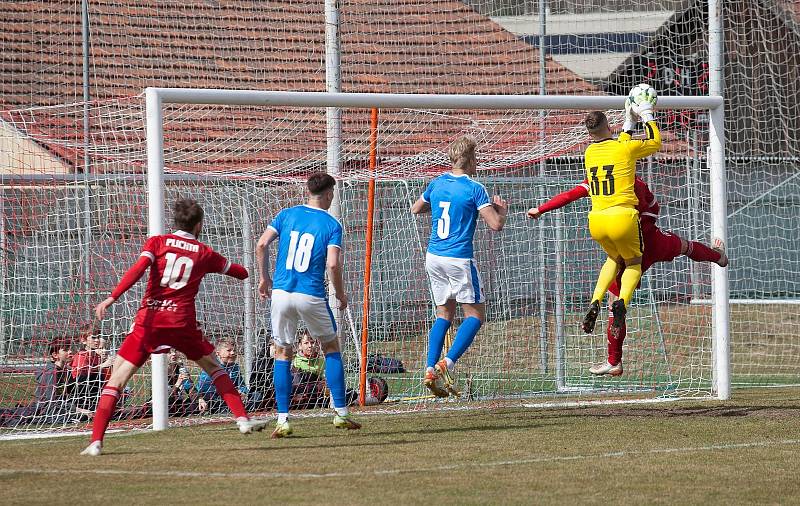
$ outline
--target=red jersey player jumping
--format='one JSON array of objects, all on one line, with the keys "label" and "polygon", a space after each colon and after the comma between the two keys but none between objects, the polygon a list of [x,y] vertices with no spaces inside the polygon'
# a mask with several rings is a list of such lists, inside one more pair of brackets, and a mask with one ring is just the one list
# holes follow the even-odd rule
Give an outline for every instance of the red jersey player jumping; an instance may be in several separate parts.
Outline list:
[{"label": "red jersey player jumping", "polygon": [[101,454],[103,438],[121,392],[134,373],[144,364],[152,353],[167,353],[171,347],[179,350],[205,370],[212,379],[217,391],[222,397],[235,417],[241,433],[263,430],[266,421],[250,420],[239,395],[230,378],[214,357],[214,346],[206,340],[196,324],[195,299],[204,276],[209,273],[220,273],[243,280],[249,276],[244,266],[232,263],[198,240],[202,228],[204,213],[200,205],[194,200],[182,198],[177,200],[173,208],[175,226],[178,230],[170,234],[149,237],[138,260],[123,277],[110,296],[95,308],[97,319],[102,319],[108,307],[130,288],[149,270],[148,284],[132,329],[123,342],[114,361],[112,374],[102,391],[95,414],[90,445],[83,451],[83,455],[97,456]]},{"label": "red jersey player jumping", "polygon": [[[639,202],[637,208],[639,212],[640,226],[644,247],[641,269],[643,273],[656,262],[670,262],[680,255],[685,255],[695,262],[713,262],[725,268],[728,264],[728,258],[724,250],[724,245],[720,239],[714,239],[711,247],[698,242],[688,241],[675,234],[661,230],[656,225],[660,208],[657,200],[644,181],[636,177],[634,186],[634,190]],[[590,374],[619,376],[623,373],[622,360],[622,347],[626,332],[626,325],[621,326],[615,336],[613,329],[613,318],[610,313],[607,328],[608,350],[608,359],[606,363],[596,365],[590,368]],[[589,195],[589,186],[586,179],[571,190],[559,194],[537,207],[529,209],[527,213],[529,218],[537,219],[546,212],[557,209]],[[621,269],[616,279],[609,288],[609,306],[619,295]]]}]

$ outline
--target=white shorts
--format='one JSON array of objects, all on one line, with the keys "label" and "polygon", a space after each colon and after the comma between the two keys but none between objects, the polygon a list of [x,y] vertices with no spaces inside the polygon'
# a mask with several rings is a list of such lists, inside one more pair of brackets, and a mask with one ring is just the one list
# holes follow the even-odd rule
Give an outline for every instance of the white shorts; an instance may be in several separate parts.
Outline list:
[{"label": "white shorts", "polygon": [[326,299],[317,297],[302,293],[288,292],[281,290],[273,290],[271,300],[271,320],[273,336],[273,341],[280,347],[291,347],[295,345],[299,318],[303,320],[310,335],[324,343],[329,342],[336,338],[336,324],[332,313]]},{"label": "white shorts", "polygon": [[434,301],[436,305],[445,305],[448,300],[453,299],[460,303],[482,303],[486,301],[482,288],[481,280],[474,259],[443,257],[426,252],[426,268],[430,281]]}]

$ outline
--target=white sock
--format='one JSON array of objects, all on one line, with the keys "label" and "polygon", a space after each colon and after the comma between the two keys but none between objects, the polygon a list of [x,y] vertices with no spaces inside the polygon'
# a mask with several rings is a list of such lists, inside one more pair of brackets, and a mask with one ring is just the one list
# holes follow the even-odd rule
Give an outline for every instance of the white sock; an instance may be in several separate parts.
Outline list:
[{"label": "white sock", "polygon": [[277,422],[278,424],[282,424],[288,421],[288,413],[278,413],[277,418]]},{"label": "white sock", "polygon": [[426,373],[430,373],[434,372],[434,368],[432,367],[427,367],[426,372]]},{"label": "white sock", "polygon": [[348,409],[347,407],[344,407],[340,408],[334,408],[334,409],[338,416],[344,417],[348,415]]},{"label": "white sock", "polygon": [[448,371],[452,371],[454,368],[454,363],[450,358],[446,357],[445,358],[445,359]]}]

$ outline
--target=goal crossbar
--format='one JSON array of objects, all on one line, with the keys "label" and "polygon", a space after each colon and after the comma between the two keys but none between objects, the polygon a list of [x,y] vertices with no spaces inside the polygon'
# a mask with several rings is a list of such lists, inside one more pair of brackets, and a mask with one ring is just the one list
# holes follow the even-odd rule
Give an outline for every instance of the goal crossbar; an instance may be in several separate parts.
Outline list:
[{"label": "goal crossbar", "polygon": [[[451,109],[552,109],[557,110],[620,109],[624,107],[626,96],[525,95],[404,94],[356,93],[298,92],[252,90],[196,89],[186,88],[159,88],[153,87],[146,90],[147,95],[154,95],[161,103],[280,106],[314,107]],[[723,105],[723,98],[719,96],[670,96],[659,98],[659,106],[668,109],[715,109]]]}]

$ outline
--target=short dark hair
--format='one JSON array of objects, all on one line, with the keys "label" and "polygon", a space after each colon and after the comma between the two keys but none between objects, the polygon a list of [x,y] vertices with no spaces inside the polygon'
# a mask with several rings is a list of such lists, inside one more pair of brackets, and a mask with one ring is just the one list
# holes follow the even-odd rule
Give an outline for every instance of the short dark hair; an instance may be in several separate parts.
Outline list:
[{"label": "short dark hair", "polygon": [[588,113],[584,121],[584,125],[590,133],[596,133],[608,126],[608,121],[606,116],[603,112],[599,111],[593,111]]},{"label": "short dark hair", "polygon": [[197,201],[189,198],[178,198],[173,207],[173,220],[176,227],[180,230],[188,232],[192,232],[197,224],[203,220],[204,216],[204,211]]},{"label": "short dark hair", "polygon": [[329,174],[322,172],[315,172],[308,177],[307,184],[308,190],[313,195],[319,195],[332,188],[336,185],[336,180]]},{"label": "short dark hair", "polygon": [[66,339],[55,339],[49,343],[48,348],[48,354],[51,356],[57,353],[62,349],[67,350],[71,350],[71,343]]}]

